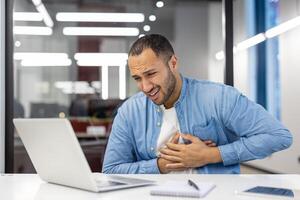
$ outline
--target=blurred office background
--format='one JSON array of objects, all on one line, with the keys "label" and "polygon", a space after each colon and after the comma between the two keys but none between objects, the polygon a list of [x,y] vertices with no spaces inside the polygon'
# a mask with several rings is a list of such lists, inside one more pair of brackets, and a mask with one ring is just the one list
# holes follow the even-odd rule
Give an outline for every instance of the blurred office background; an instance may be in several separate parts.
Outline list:
[{"label": "blurred office background", "polygon": [[[112,122],[118,107],[128,98],[139,91],[131,77],[127,67],[127,53],[130,46],[136,39],[146,34],[158,33],[166,36],[174,46],[178,57],[182,74],[199,79],[205,79],[223,83],[225,72],[224,38],[222,32],[222,0],[136,0],[132,1],[96,0],[15,0],[10,11],[7,7],[6,16],[12,16],[12,51],[5,51],[12,54],[12,77],[13,87],[6,85],[5,89],[13,94],[13,117],[29,118],[64,117],[70,120],[90,165],[93,171],[101,171],[103,157]],[[246,166],[256,169],[256,172],[283,173],[300,173],[300,128],[299,124],[300,120],[300,91],[299,87],[300,61],[300,0],[233,0],[234,86],[251,99],[262,105],[275,117],[284,123],[293,134],[295,144],[289,149],[262,160],[247,162]],[[6,158],[11,164],[8,170],[17,173],[35,172],[31,162],[16,132],[12,130],[13,140],[10,152],[14,159]]]}]

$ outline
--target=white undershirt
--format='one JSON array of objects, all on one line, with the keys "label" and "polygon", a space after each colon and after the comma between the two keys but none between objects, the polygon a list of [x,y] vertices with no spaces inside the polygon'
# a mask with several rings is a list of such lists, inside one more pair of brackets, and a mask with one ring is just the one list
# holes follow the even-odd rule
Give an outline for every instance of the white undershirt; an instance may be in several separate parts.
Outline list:
[{"label": "white undershirt", "polygon": [[[159,149],[165,147],[165,144],[170,141],[175,134],[176,132],[180,132],[180,128],[176,112],[175,108],[173,107],[169,109],[165,109],[165,108],[162,104],[161,108],[163,116],[161,129],[157,143],[157,147],[156,152],[158,156],[159,152]],[[192,169],[187,169],[189,170],[180,171],[176,172],[178,171],[170,172],[173,173],[185,174],[190,173],[197,173],[196,171]],[[181,137],[179,139],[179,143],[184,143]]]}]

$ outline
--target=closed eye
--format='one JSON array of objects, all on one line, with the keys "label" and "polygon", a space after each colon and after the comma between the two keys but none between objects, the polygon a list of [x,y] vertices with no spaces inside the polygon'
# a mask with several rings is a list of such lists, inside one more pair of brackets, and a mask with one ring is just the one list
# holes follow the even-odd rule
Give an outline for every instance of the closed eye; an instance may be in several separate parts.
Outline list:
[{"label": "closed eye", "polygon": [[134,80],[137,81],[141,80],[141,78],[139,77],[134,77]]},{"label": "closed eye", "polygon": [[147,76],[152,76],[156,74],[158,72],[150,72],[152,73],[148,73]]}]

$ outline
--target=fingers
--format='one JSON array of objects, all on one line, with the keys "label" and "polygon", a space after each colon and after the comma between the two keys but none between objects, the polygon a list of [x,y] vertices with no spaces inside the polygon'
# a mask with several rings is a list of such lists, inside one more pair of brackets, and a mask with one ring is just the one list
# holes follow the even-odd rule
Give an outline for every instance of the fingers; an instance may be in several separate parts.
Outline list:
[{"label": "fingers", "polygon": [[179,167],[181,168],[177,168],[170,170],[173,171],[183,171],[189,169],[185,167]]},{"label": "fingers", "polygon": [[216,147],[216,143],[212,142],[214,141],[208,140],[204,140],[206,141],[203,141],[207,146],[212,147]]},{"label": "fingers", "polygon": [[179,157],[173,156],[172,156],[164,154],[161,153],[160,156],[161,158],[171,161],[175,162],[179,162],[183,160]]},{"label": "fingers", "polygon": [[170,149],[176,151],[181,151],[184,147],[185,149],[185,145],[183,144],[179,144],[167,143],[166,146]]},{"label": "fingers", "polygon": [[176,144],[178,144],[180,136],[180,133],[178,132],[176,132],[174,136],[172,138],[170,142]]},{"label": "fingers", "polygon": [[180,153],[178,151],[174,151],[170,149],[166,148],[162,148],[161,150],[160,148],[160,153],[172,156],[178,156],[176,157],[180,156]]},{"label": "fingers", "polygon": [[178,169],[187,168],[182,164],[184,163],[170,163],[172,164],[168,164],[167,163],[166,168],[170,170],[174,170]]},{"label": "fingers", "polygon": [[195,142],[199,141],[199,138],[194,136],[190,134],[181,134],[181,136],[183,139],[191,141],[192,143]]}]

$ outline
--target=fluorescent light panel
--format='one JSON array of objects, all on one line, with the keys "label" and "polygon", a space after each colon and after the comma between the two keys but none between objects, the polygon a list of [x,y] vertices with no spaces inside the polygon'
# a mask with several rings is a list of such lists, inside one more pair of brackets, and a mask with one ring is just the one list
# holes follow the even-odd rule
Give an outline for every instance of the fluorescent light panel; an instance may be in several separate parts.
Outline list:
[{"label": "fluorescent light panel", "polygon": [[16,21],[42,21],[43,19],[42,15],[40,13],[36,12],[14,12],[13,15],[13,20]]},{"label": "fluorescent light panel", "polygon": [[94,13],[74,12],[60,12],[56,14],[56,20],[58,21],[71,22],[139,22],[144,22],[145,18],[144,14],[140,13]]},{"label": "fluorescent light panel", "polygon": [[14,60],[21,60],[21,65],[24,66],[70,66],[72,63],[72,61],[68,58],[68,54],[64,53],[53,53],[35,52],[18,52],[14,53]]},{"label": "fluorescent light panel", "polygon": [[261,34],[258,34],[237,44],[236,49],[238,51],[243,50],[256,45],[259,43],[263,42],[266,38],[264,34],[263,33],[259,33]]},{"label": "fluorescent light panel", "polygon": [[46,26],[51,27],[53,27],[54,24],[49,14],[44,5],[45,4],[41,4],[37,6],[36,7],[36,8],[38,11],[43,17],[44,22]]},{"label": "fluorescent light panel", "polygon": [[44,59],[48,59],[46,60],[53,59],[68,59],[68,54],[64,53],[54,53],[36,52],[15,52],[14,55],[14,59],[16,60],[33,59],[39,58]]},{"label": "fluorescent light panel", "polygon": [[[300,26],[300,16],[299,16],[292,19],[282,23],[268,30],[264,33],[261,33],[254,36],[239,43],[236,47],[236,51],[240,51],[248,48],[258,44],[264,41],[268,38],[272,38],[299,26]],[[215,56],[217,60],[221,60],[224,59],[224,53],[223,51],[219,51]],[[235,46],[234,49],[235,51]]]},{"label": "fluorescent light panel", "polygon": [[267,38],[271,38],[279,35],[300,25],[300,16],[297,17],[292,19],[280,24],[281,25],[275,26],[276,27],[270,29],[265,32],[265,34]]},{"label": "fluorescent light panel", "polygon": [[53,21],[50,16],[47,10],[41,0],[32,0],[32,4],[33,3],[37,10],[41,15],[46,26],[51,27],[53,27],[54,24]]},{"label": "fluorescent light panel", "polygon": [[13,29],[13,33],[16,35],[52,35],[53,32],[51,28],[47,27],[31,26],[14,26]]},{"label": "fluorescent light panel", "polygon": [[34,59],[25,59],[21,61],[21,66],[28,67],[36,67],[51,66],[49,67],[56,66],[70,66],[72,63],[73,62],[69,59],[49,59],[47,60],[43,59],[38,58]]},{"label": "fluorescent light panel", "polygon": [[74,57],[76,60],[85,59],[89,59],[98,58],[100,60],[104,60],[102,59],[109,60],[114,59],[127,60],[128,58],[128,54],[126,53],[75,53]]},{"label": "fluorescent light panel", "polygon": [[66,27],[64,28],[63,29],[63,34],[66,35],[76,35],[95,36],[137,36],[139,33],[139,29],[137,28],[116,27]]},{"label": "fluorescent light panel", "polygon": [[105,65],[110,66],[120,66],[125,64],[126,66],[126,62],[128,58],[128,57],[127,53],[75,53],[74,57],[77,62],[78,65],[81,66],[101,66]]},{"label": "fluorescent light panel", "polygon": [[43,3],[42,2],[41,0],[32,0],[32,3],[36,6],[38,6]]}]

